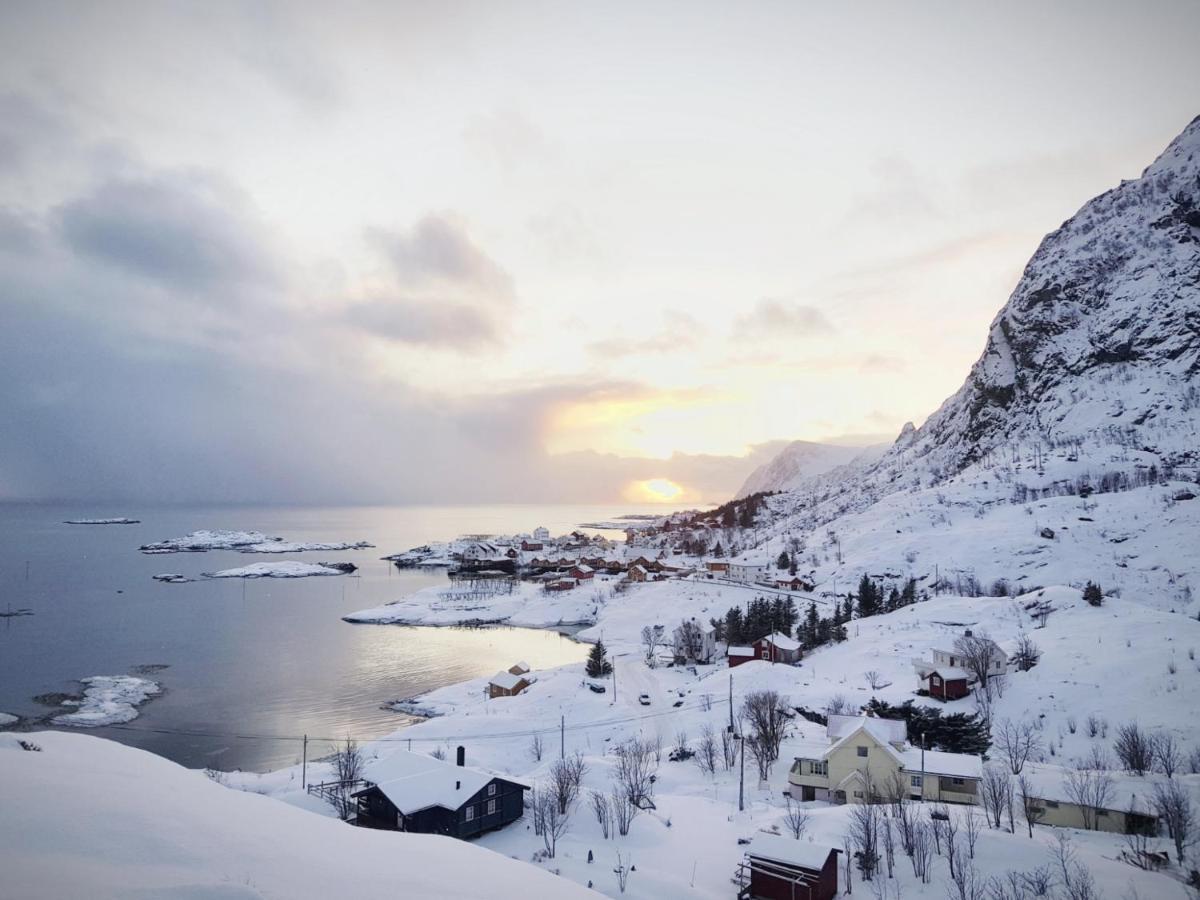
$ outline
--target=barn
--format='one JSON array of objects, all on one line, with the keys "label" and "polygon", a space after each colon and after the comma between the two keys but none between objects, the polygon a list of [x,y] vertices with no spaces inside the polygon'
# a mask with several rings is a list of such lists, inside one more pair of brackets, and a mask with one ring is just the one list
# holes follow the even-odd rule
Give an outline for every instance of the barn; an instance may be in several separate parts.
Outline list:
[{"label": "barn", "polygon": [[838,894],[838,849],[781,835],[759,834],[754,837],[737,872],[738,900],[834,900]]},{"label": "barn", "polygon": [[430,834],[440,834],[465,839],[502,827],[523,816],[525,783],[465,766],[465,749],[460,746],[457,751],[457,764],[402,750],[368,765],[366,775],[371,784],[353,795],[357,803],[357,824],[366,827]]}]

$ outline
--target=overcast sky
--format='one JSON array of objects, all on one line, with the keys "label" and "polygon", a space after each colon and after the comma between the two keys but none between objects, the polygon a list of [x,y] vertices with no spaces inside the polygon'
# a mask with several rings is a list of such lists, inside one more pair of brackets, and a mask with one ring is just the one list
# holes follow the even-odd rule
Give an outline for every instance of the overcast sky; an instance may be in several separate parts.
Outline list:
[{"label": "overcast sky", "polygon": [[1200,3],[1170,3],[419,3],[38,3],[0,4],[0,498],[341,502],[641,500],[640,480],[667,477],[682,486],[676,501],[724,500],[752,467],[788,440],[890,440],[908,419],[919,423],[959,386],[1036,243],[1092,196],[1141,171],[1200,110]]}]

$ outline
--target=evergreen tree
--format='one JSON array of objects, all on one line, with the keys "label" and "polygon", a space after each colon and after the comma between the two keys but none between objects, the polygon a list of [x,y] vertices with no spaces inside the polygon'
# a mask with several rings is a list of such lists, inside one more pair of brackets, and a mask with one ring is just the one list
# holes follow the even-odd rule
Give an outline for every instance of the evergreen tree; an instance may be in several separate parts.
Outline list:
[{"label": "evergreen tree", "polygon": [[600,640],[590,650],[586,666],[586,675],[595,678],[605,676],[612,673],[612,665],[607,656],[606,649]]},{"label": "evergreen tree", "polygon": [[722,558],[725,556],[725,552],[719,540],[718,540],[713,549],[712,554],[714,558]]},{"label": "evergreen tree", "polygon": [[785,570],[789,568],[791,564],[789,556],[786,550],[781,552],[776,562],[777,569],[781,570]]},{"label": "evergreen tree", "polygon": [[890,612],[899,609],[902,604],[901,595],[898,589],[893,586],[887,600],[887,610]]},{"label": "evergreen tree", "polygon": [[1100,585],[1089,580],[1086,585],[1083,592],[1083,599],[1090,605],[1094,607],[1100,607],[1103,603],[1103,593]]},{"label": "evergreen tree", "polygon": [[783,605],[783,617],[780,630],[783,634],[791,634],[795,625],[798,621],[799,615],[797,607],[793,599],[788,596]]},{"label": "evergreen tree", "polygon": [[800,626],[798,635],[804,644],[806,649],[813,649],[821,643],[820,636],[820,618],[814,601],[810,601],[805,617],[804,623]]},{"label": "evergreen tree", "polygon": [[864,573],[859,585],[857,598],[858,612],[860,618],[870,617],[879,613],[880,597],[880,591],[870,578]]},{"label": "evergreen tree", "polygon": [[910,577],[905,584],[901,596],[901,604],[904,606],[910,605],[916,601],[916,580]]},{"label": "evergreen tree", "polygon": [[745,624],[740,606],[733,606],[727,612],[725,618],[725,631],[727,643],[731,645],[739,645],[745,642]]}]

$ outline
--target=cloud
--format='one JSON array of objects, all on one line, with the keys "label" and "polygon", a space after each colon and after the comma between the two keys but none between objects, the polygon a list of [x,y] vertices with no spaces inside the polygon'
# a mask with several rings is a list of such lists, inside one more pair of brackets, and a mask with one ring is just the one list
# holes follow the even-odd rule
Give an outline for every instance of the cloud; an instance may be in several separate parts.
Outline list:
[{"label": "cloud", "polygon": [[368,238],[388,259],[401,286],[415,289],[433,287],[441,289],[450,288],[470,294],[476,299],[508,303],[514,298],[512,277],[472,241],[460,223],[446,216],[430,214],[420,219],[411,229],[401,231],[373,228],[368,230]]},{"label": "cloud", "polygon": [[540,129],[524,115],[513,109],[504,109],[489,114],[472,117],[463,130],[463,137],[468,146],[481,156],[495,159],[503,169],[510,172],[523,165],[534,163],[545,163],[554,153],[550,143]]},{"label": "cloud", "polygon": [[768,298],[759,301],[751,311],[738,317],[733,324],[733,337],[738,338],[788,338],[805,337],[832,332],[833,326],[823,312],[812,306],[789,301]]},{"label": "cloud", "polygon": [[501,335],[495,320],[484,311],[460,303],[428,301],[423,302],[400,299],[378,299],[352,305],[344,311],[342,319],[353,326],[383,338],[401,343],[467,350],[500,343]]},{"label": "cloud", "polygon": [[[154,280],[167,287],[192,291],[211,291],[219,286],[272,283],[278,277],[266,242],[250,212],[245,196],[220,176],[200,171],[145,172],[106,180],[90,193],[60,205],[54,217],[63,240],[78,254]],[[209,298],[219,300],[221,295],[212,291]]]},{"label": "cloud", "polygon": [[688,313],[669,310],[664,316],[665,322],[657,332],[639,335],[637,331],[628,328],[622,335],[594,342],[588,345],[587,350],[593,356],[604,358],[625,357],[639,355],[667,353],[693,349],[705,335],[707,330],[700,322]]}]

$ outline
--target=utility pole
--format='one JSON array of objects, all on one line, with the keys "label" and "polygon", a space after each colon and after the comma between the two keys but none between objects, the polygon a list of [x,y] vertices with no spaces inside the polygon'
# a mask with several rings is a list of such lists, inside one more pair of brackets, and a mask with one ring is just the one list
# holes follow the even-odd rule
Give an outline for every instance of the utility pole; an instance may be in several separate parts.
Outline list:
[{"label": "utility pole", "polygon": [[744,761],[745,739],[744,735],[739,735],[738,738],[740,745],[740,764],[739,787],[739,811],[744,811]]},{"label": "utility pole", "polygon": [[302,775],[302,789],[306,790],[307,748],[308,738],[306,733],[303,737],[303,752]]},{"label": "utility pole", "polygon": [[560,758],[565,759],[565,715],[560,715]]},{"label": "utility pole", "polygon": [[924,777],[925,779],[925,735],[923,732],[921,735],[921,794],[922,800],[924,800],[925,790]]},{"label": "utility pole", "polygon": [[617,698],[617,682],[615,662],[615,656],[612,665],[613,687],[613,705],[615,705]]},{"label": "utility pole", "polygon": [[731,672],[729,678],[729,708],[730,722],[729,729],[732,734],[734,727],[733,700],[733,677]]}]

